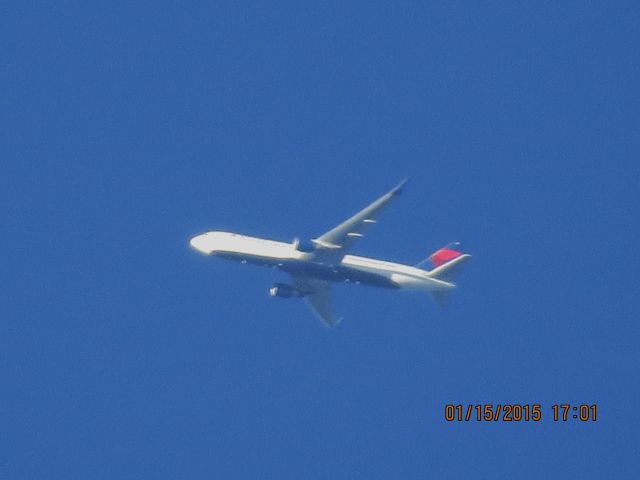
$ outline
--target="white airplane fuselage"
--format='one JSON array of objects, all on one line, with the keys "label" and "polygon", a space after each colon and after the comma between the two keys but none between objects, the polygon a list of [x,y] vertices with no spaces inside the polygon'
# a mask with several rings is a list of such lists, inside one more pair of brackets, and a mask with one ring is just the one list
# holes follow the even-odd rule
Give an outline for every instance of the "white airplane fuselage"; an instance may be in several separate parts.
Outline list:
[{"label": "white airplane fuselage", "polygon": [[426,271],[416,267],[354,255],[345,255],[338,264],[329,264],[316,260],[311,252],[305,252],[298,249],[296,243],[287,243],[221,231],[212,231],[193,237],[190,241],[191,247],[204,254],[237,261],[276,268],[296,276],[335,282],[346,282],[386,288],[431,291],[441,291],[455,288],[454,284],[434,278]]}]

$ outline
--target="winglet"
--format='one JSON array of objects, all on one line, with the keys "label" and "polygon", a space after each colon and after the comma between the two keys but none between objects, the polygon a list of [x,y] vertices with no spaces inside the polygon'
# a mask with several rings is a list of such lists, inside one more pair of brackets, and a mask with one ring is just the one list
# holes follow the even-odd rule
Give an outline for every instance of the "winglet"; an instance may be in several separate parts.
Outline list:
[{"label": "winglet", "polygon": [[345,317],[340,317],[335,320],[335,322],[328,328],[336,328],[341,327],[342,323],[342,321],[344,318]]},{"label": "winglet", "polygon": [[403,179],[397,186],[392,189],[390,193],[393,195],[396,195],[401,194],[404,186],[409,180],[408,176],[407,178]]}]

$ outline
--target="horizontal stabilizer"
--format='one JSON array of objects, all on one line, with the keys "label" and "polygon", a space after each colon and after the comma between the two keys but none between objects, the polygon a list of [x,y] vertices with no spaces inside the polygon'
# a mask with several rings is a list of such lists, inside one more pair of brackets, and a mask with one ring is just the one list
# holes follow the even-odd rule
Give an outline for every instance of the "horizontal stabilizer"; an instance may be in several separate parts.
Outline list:
[{"label": "horizontal stabilizer", "polygon": [[434,301],[442,308],[443,308],[447,305],[449,292],[445,290],[440,290],[438,291],[431,291],[430,293]]},{"label": "horizontal stabilizer", "polygon": [[454,279],[458,275],[461,270],[462,265],[464,265],[472,256],[468,254],[461,254],[455,258],[433,269],[429,272],[430,276],[441,280],[450,281]]},{"label": "horizontal stabilizer", "polygon": [[[437,280],[451,283],[460,271],[462,266],[471,258],[471,255],[463,253],[459,251],[459,242],[455,242],[437,250],[426,259],[415,266],[424,269],[429,265],[433,268],[427,272],[430,278]],[[451,290],[439,289],[429,292],[436,303],[441,307],[445,307],[448,302],[448,297]]]}]

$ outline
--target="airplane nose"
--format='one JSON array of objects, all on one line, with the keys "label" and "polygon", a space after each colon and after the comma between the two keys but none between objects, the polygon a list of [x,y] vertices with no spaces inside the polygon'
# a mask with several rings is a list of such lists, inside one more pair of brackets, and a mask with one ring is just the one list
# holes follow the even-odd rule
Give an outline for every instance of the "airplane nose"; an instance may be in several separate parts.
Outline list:
[{"label": "airplane nose", "polygon": [[206,235],[202,234],[204,235],[199,235],[192,238],[189,243],[192,248],[202,253],[207,254],[208,254],[210,250],[211,249],[207,248],[206,241]]}]

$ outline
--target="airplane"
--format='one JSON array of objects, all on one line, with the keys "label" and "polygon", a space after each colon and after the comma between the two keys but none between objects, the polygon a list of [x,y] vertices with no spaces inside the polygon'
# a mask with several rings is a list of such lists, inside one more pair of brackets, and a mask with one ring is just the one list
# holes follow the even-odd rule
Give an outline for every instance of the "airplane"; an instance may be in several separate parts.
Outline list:
[{"label": "airplane", "polygon": [[429,292],[438,305],[444,306],[450,291],[457,286],[451,281],[471,255],[459,251],[459,243],[455,242],[437,250],[426,259],[414,266],[347,254],[348,250],[363,236],[366,229],[377,222],[377,217],[384,207],[400,194],[408,179],[404,179],[401,183],[347,220],[316,238],[308,240],[294,239],[292,243],[287,243],[222,231],[210,231],[191,238],[190,246],[200,253],[240,262],[276,268],[289,274],[291,279],[289,283],[275,283],[269,290],[270,297],[302,298],[327,327],[336,327],[342,319],[334,315],[331,303],[331,283],[350,283],[386,288]]}]

